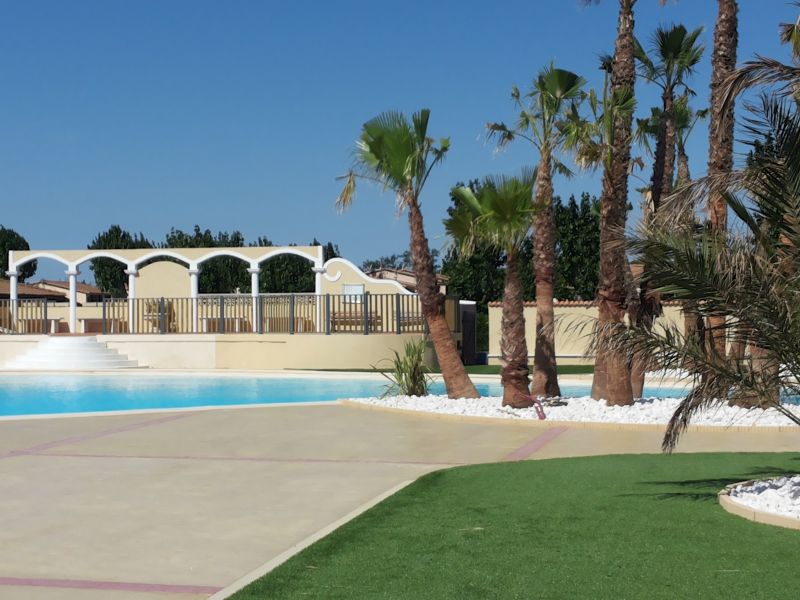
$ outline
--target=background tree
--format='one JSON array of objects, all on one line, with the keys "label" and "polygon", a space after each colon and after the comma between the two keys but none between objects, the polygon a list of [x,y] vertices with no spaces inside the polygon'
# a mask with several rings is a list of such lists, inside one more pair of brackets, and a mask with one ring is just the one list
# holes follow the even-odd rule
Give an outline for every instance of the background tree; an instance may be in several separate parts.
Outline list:
[{"label": "background tree", "polygon": [[[243,290],[249,284],[250,278],[247,272],[248,265],[243,261],[234,257],[220,256],[201,263],[198,284],[200,293],[232,293]],[[179,229],[171,228],[162,247],[167,248],[203,248],[226,247],[244,247],[244,238],[240,231],[226,232],[219,232],[215,235],[208,229],[202,230],[199,225],[195,225],[193,231],[188,233]]]},{"label": "background tree", "polygon": [[[261,263],[261,273],[259,281],[259,288],[261,293],[315,293],[315,274],[311,269],[312,265],[307,259],[293,255],[280,255]],[[322,244],[315,238],[309,245],[316,246],[323,246],[323,261],[340,256],[339,247],[330,242]],[[258,246],[270,246],[274,244],[267,238],[263,236],[258,238],[253,245]],[[249,280],[245,290],[250,291]]]},{"label": "background tree", "polygon": [[519,251],[528,236],[534,209],[530,202],[535,175],[532,170],[519,177],[488,177],[478,188],[477,195],[471,187],[462,186],[451,191],[457,202],[456,208],[450,212],[444,224],[448,234],[458,246],[463,257],[469,257],[477,244],[487,245],[499,249],[505,254],[506,262],[501,329],[501,350],[503,365],[501,372],[501,380],[503,387],[503,405],[521,408],[530,406],[535,402],[528,390],[529,380],[528,355],[523,304],[523,293],[519,273],[522,266],[519,262]]},{"label": "background tree", "polygon": [[599,246],[599,200],[585,192],[580,196],[580,202],[576,201],[575,196],[570,196],[566,205],[559,201],[555,205],[555,219],[557,234],[557,245],[556,249],[557,263],[555,282],[556,297],[560,299],[581,300],[592,300],[596,296],[598,280]]},{"label": "background tree", "polygon": [[536,396],[554,397],[560,395],[557,372],[555,341],[555,325],[553,301],[556,260],[556,235],[553,211],[553,170],[567,175],[571,172],[558,158],[567,141],[564,130],[567,112],[577,112],[577,106],[584,98],[583,86],[586,80],[572,72],[556,68],[551,64],[539,73],[523,102],[519,91],[515,86],[512,90],[512,99],[520,110],[517,123],[513,129],[502,123],[487,123],[489,136],[496,139],[501,147],[519,138],[529,141],[539,153],[534,203],[536,208],[533,226],[534,266],[536,290],[537,316],[533,380],[531,393]]},{"label": "background tree", "polygon": [[[483,352],[488,351],[489,341],[488,302],[501,300],[503,291],[505,262],[505,256],[501,249],[476,239],[470,256],[462,256],[458,245],[452,244],[446,250],[441,269],[442,274],[448,277],[448,293],[463,299],[476,301],[476,349]],[[449,219],[460,206],[460,200],[450,191],[451,205],[447,210]],[[474,194],[478,194],[481,186],[480,180],[471,180],[468,185]],[[453,188],[465,187],[459,182]],[[522,274],[528,273],[528,269],[522,269]]]},{"label": "background tree", "polygon": [[[123,297],[127,295],[126,286],[128,277],[125,273],[126,265],[114,259],[99,258],[90,260],[90,268],[93,272],[96,285],[104,292],[116,297]],[[87,247],[94,250],[115,249],[130,249],[153,248],[154,244],[144,237],[143,233],[133,234],[123,229],[118,225],[112,225],[106,230],[98,234]]]},{"label": "background tree", "polygon": [[[30,250],[30,246],[25,238],[13,229],[0,226],[0,278],[7,278],[6,273],[8,269],[8,254],[10,250]],[[23,282],[33,276],[37,269],[37,261],[34,260],[25,264],[18,268],[18,281]]]},{"label": "background tree", "polygon": [[[557,196],[554,202],[554,220],[556,224],[556,254],[557,258],[554,282],[554,296],[559,299],[590,300],[594,298],[597,290],[599,252],[598,201],[584,192],[580,206],[572,195],[565,205]],[[530,271],[522,270],[521,278],[526,300],[535,300],[535,277]],[[522,260],[535,261],[533,240],[529,237],[522,247],[520,254]]]},{"label": "background tree", "polygon": [[401,113],[393,112],[383,113],[364,124],[356,149],[355,167],[345,177],[345,186],[336,201],[338,208],[343,209],[350,205],[355,194],[356,180],[362,178],[375,182],[395,192],[399,210],[408,210],[410,233],[410,249],[419,298],[449,397],[454,398],[480,396],[467,374],[446,321],[444,310],[444,299],[436,284],[434,265],[424,227],[420,201],[420,195],[432,170],[445,156],[449,148],[449,138],[442,138],[437,146],[427,133],[430,111],[424,108],[412,116],[411,122]]}]

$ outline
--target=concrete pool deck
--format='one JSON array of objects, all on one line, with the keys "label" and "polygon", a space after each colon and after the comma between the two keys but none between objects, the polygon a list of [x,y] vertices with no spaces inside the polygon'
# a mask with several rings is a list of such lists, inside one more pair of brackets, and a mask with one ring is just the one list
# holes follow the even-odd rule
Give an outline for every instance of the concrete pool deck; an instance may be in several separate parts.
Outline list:
[{"label": "concrete pool deck", "polygon": [[[207,598],[388,491],[433,470],[460,464],[612,453],[659,452],[661,431],[650,429],[597,429],[533,422],[486,423],[361,409],[333,403],[313,406],[283,406],[103,416],[7,420],[0,423],[0,597],[25,600],[76,599],[133,600]],[[799,451],[800,435],[792,431],[692,431],[680,442],[679,451]]]}]

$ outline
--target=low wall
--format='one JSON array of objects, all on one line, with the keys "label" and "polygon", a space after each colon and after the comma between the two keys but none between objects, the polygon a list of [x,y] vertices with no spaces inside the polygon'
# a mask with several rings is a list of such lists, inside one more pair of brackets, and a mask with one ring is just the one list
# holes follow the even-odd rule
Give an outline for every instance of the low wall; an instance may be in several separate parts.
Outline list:
[{"label": "low wall", "polygon": [[293,369],[366,369],[383,364],[394,356],[393,349],[402,353],[404,342],[421,339],[421,334],[393,334],[371,335],[349,334],[323,335],[255,334],[188,335],[99,335],[98,339],[144,366],[174,369],[235,369],[258,370]]},{"label": "low wall", "polygon": [[[598,317],[598,308],[589,302],[566,302],[555,305],[556,329],[555,343],[558,363],[562,365],[581,364],[592,364],[594,359],[585,357],[591,338],[594,323]],[[489,341],[488,364],[500,365],[500,349],[502,309],[500,303],[489,303]],[[534,302],[526,302],[524,309],[526,336],[529,360],[533,362],[536,334],[536,306]],[[667,304],[663,307],[664,313],[656,322],[669,322],[674,324],[682,320],[682,313],[679,305]]]},{"label": "low wall", "polygon": [[0,366],[4,365],[11,360],[12,360],[36,346],[37,343],[44,338],[40,335],[0,335]]}]

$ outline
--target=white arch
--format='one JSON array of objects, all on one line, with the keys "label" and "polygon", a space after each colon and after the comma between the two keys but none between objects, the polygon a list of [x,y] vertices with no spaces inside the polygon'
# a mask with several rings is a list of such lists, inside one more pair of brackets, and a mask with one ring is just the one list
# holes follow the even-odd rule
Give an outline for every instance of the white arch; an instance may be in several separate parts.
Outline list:
[{"label": "white arch", "polygon": [[195,263],[199,265],[213,258],[224,256],[237,258],[247,263],[251,263],[252,259],[238,252],[222,249],[224,250],[214,250],[196,259]]},{"label": "white arch", "polygon": [[338,270],[334,276],[329,275],[328,271],[338,263],[344,264],[349,267],[363,280],[368,283],[372,283],[386,285],[388,284],[396,287],[399,293],[412,295],[413,293],[408,290],[398,282],[394,280],[374,278],[367,275],[362,270],[349,260],[339,257],[327,260],[324,265],[326,271],[322,276],[328,281],[333,283],[339,280],[342,276],[342,270]]},{"label": "white arch", "polygon": [[317,256],[292,247],[280,247],[269,251],[259,257],[252,259],[253,263],[258,264],[276,256],[287,254],[290,255],[295,255],[308,260],[318,266],[321,266],[321,256],[322,252]]},{"label": "white arch", "polygon": [[190,269],[197,268],[197,263],[179,253],[164,249],[158,249],[137,258],[131,262],[132,266],[137,267],[141,264],[157,257],[170,257],[181,261],[188,264]]},{"label": "white arch", "polygon": [[48,258],[60,263],[69,268],[71,267],[71,263],[67,260],[55,254],[48,252],[36,252],[19,260],[15,260],[9,264],[9,271],[16,271],[18,267],[40,258]]},{"label": "white arch", "polygon": [[130,268],[134,265],[130,261],[119,256],[109,251],[103,250],[98,250],[96,251],[90,252],[83,256],[78,260],[70,264],[70,267],[75,268],[87,261],[98,258],[106,258],[118,261],[126,265],[126,268]]}]

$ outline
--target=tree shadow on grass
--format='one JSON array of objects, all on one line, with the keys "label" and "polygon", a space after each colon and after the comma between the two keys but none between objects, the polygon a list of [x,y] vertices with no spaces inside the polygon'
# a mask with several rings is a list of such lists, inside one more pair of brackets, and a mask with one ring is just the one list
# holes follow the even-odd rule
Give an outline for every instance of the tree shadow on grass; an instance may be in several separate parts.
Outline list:
[{"label": "tree shadow on grass", "polygon": [[672,488],[668,491],[643,493],[631,493],[620,495],[626,497],[651,497],[661,500],[716,501],[718,493],[726,486],[749,480],[771,478],[783,476],[797,476],[797,470],[786,469],[782,467],[764,466],[762,467],[755,467],[747,473],[728,477],[663,481],[647,481],[639,482],[641,485],[684,488],[685,491],[676,491]]}]

